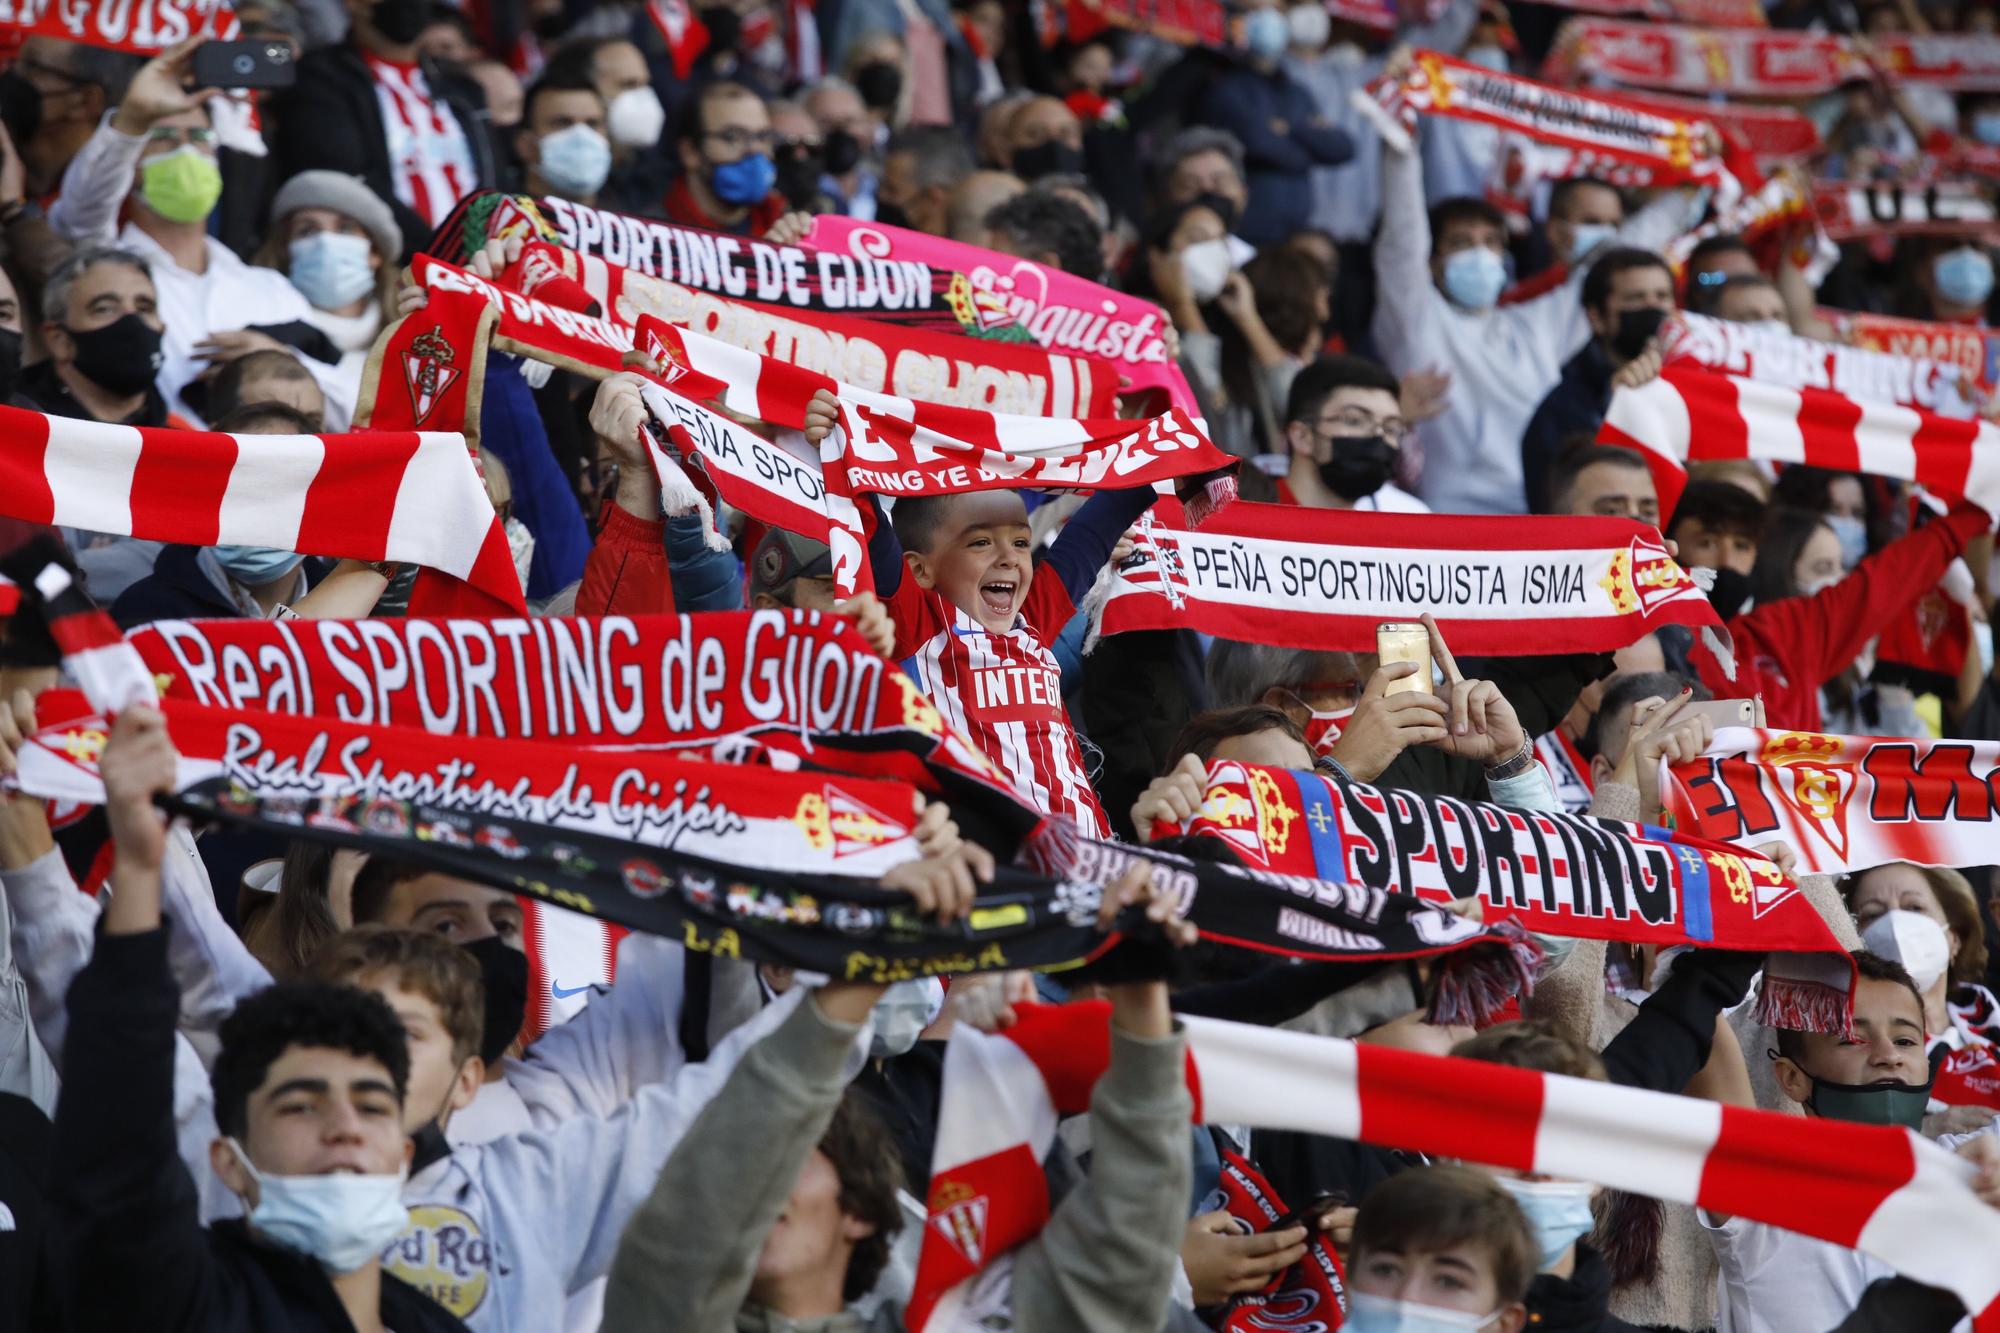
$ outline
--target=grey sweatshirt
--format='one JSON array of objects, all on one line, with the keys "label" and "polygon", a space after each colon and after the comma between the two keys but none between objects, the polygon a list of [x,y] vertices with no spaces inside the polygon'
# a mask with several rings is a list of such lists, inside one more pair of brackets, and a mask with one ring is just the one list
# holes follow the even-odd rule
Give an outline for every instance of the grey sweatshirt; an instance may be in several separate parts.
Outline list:
[{"label": "grey sweatshirt", "polygon": [[[602,1333],[651,1333],[664,1328],[699,1333],[894,1333],[905,1328],[899,1310],[885,1306],[867,1323],[850,1312],[797,1322],[746,1303],[761,1248],[845,1091],[841,1058],[859,1029],[829,1020],[809,1001],[741,1057],[727,1082],[692,1125],[621,1240],[610,1274]],[[1184,1078],[1185,1040],[1179,1032],[1158,1041],[1133,1038],[1113,1029],[1111,1065],[1094,1090],[1091,1107],[1095,1147],[1089,1179],[1066,1197],[1037,1237],[988,1269],[976,1285],[983,1295],[1005,1280],[1008,1300],[980,1328],[1088,1329],[1095,1333],[1157,1333],[1164,1321],[1193,1177],[1187,1128],[1193,1108]]]}]

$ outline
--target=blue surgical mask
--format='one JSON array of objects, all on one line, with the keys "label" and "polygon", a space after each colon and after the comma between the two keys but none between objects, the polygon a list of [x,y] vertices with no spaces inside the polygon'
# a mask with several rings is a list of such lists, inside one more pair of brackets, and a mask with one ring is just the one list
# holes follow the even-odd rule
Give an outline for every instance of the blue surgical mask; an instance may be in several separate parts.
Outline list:
[{"label": "blue surgical mask", "polygon": [[1843,567],[1851,571],[1867,553],[1867,532],[1865,522],[1857,517],[1841,514],[1830,514],[1823,516],[1825,521],[1840,543]]},{"label": "blue surgical mask", "polygon": [[1352,1291],[1347,1317],[1341,1326],[1345,1333],[1467,1333],[1472,1330],[1481,1330],[1499,1316],[1499,1311],[1477,1315]]},{"label": "blue surgical mask", "polygon": [[1991,260],[1984,251],[1972,246],[1964,246],[1938,256],[1933,263],[1933,278],[1938,294],[1955,305],[1970,306],[1983,305],[1992,292],[1994,281],[1994,272]]},{"label": "blue surgical mask", "polygon": [[712,168],[711,185],[718,198],[731,205],[749,207],[761,202],[769,195],[775,184],[777,174],[775,165],[769,154],[757,153]]},{"label": "blue surgical mask", "polygon": [[1972,122],[1972,133],[1975,140],[1989,146],[2000,145],[2000,111],[1984,111],[1975,113]]},{"label": "blue surgical mask", "polygon": [[1616,237],[1618,228],[1612,225],[1597,223],[1578,223],[1572,227],[1573,236],[1570,252],[1566,258],[1573,265]]},{"label": "blue surgical mask", "polygon": [[1245,21],[1244,38],[1246,48],[1252,54],[1265,60],[1276,60],[1285,53],[1291,41],[1291,25],[1285,14],[1278,9],[1261,9],[1250,14]]},{"label": "blue surgical mask", "polygon": [[374,286],[377,278],[370,264],[372,245],[367,237],[324,230],[292,241],[288,248],[290,261],[289,276],[292,282],[314,307],[323,310],[337,310],[365,296]]},{"label": "blue surgical mask", "polygon": [[285,1176],[258,1172],[233,1137],[225,1141],[260,1187],[258,1201],[249,1211],[248,1222],[258,1233],[279,1247],[312,1257],[332,1274],[347,1274],[363,1267],[409,1226],[409,1214],[400,1197],[406,1173],[388,1175],[337,1173],[315,1176]]},{"label": "blue surgical mask", "polygon": [[539,143],[539,174],[553,187],[564,194],[582,197],[593,196],[604,184],[612,164],[612,149],[606,136],[589,125],[578,123],[543,137]]},{"label": "blue surgical mask", "polygon": [[1479,311],[1493,307],[1505,286],[1507,278],[1505,266],[1499,254],[1482,246],[1476,246],[1454,252],[1444,263],[1443,290],[1453,303],[1470,310]]},{"label": "blue surgical mask", "polygon": [[1495,72],[1504,74],[1509,71],[1509,61],[1506,51],[1497,45],[1483,45],[1465,49],[1460,55],[1464,60]]},{"label": "blue surgical mask", "polygon": [[263,547],[219,545],[211,548],[217,560],[230,576],[244,585],[255,587],[272,583],[296,570],[303,561],[305,556],[292,552]]},{"label": "blue surgical mask", "polygon": [[1590,1203],[1596,1187],[1586,1182],[1552,1181],[1536,1182],[1501,1177],[1499,1182],[1517,1202],[1535,1233],[1540,1252],[1541,1268],[1546,1269],[1558,1261],[1573,1244],[1592,1229],[1595,1223]]}]

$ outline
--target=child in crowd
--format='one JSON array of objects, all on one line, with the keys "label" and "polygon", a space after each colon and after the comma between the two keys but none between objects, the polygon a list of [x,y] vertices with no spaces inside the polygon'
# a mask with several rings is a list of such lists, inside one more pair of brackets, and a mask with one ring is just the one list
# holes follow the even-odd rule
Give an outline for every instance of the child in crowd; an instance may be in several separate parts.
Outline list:
[{"label": "child in crowd", "polygon": [[[889,609],[900,663],[948,720],[1009,775],[1018,794],[1037,809],[1071,820],[1086,836],[1107,837],[1109,830],[1063,699],[1059,665],[1051,649],[1126,530],[1157,497],[1149,487],[1100,493],[1075,512],[1038,564],[1024,500],[1013,488],[897,499],[889,523],[877,520],[869,551],[878,594]],[[838,420],[838,401],[822,389],[809,405],[805,437],[815,449]]]}]

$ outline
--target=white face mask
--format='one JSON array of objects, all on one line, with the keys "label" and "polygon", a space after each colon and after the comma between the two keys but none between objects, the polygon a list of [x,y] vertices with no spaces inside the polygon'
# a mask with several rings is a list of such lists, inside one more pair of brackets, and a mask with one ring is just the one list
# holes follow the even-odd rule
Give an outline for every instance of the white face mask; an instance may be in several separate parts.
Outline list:
[{"label": "white face mask", "polygon": [[1869,951],[1901,964],[1921,991],[1926,990],[1944,976],[1950,964],[1949,940],[1943,927],[1930,917],[1916,912],[1898,909],[1884,913],[1861,932],[1862,941]]},{"label": "white face mask", "polygon": [[1352,1292],[1347,1319],[1341,1327],[1349,1333],[1462,1333],[1466,1330],[1481,1330],[1499,1316],[1499,1311],[1477,1315],[1357,1292]]},{"label": "white face mask", "polygon": [[1227,237],[1190,244],[1179,252],[1178,258],[1189,285],[1190,293],[1198,303],[1212,301],[1223,291],[1236,267],[1233,250]]},{"label": "white face mask", "polygon": [[942,1006],[942,986],[935,978],[893,982],[874,1006],[871,1019],[870,1058],[886,1059],[905,1054],[914,1047],[922,1030],[934,1021]]},{"label": "white face mask", "polygon": [[315,1176],[286,1176],[259,1172],[233,1137],[225,1141],[259,1186],[259,1199],[248,1215],[249,1224],[275,1245],[314,1258],[332,1274],[345,1274],[362,1268],[408,1227],[409,1214],[400,1197],[407,1171],[389,1175],[338,1173]]},{"label": "white face mask", "polygon": [[1288,10],[1287,15],[1293,45],[1305,51],[1317,51],[1326,46],[1330,36],[1331,16],[1323,4],[1311,3],[1296,6]]},{"label": "white face mask", "polygon": [[1747,322],[1747,327],[1764,333],[1789,336],[1792,331],[1790,325],[1784,320],[1775,318],[1751,321]]},{"label": "white face mask", "polygon": [[656,92],[648,86],[625,89],[610,100],[607,110],[607,127],[612,143],[623,148],[645,148],[657,143],[664,127],[666,112]]}]

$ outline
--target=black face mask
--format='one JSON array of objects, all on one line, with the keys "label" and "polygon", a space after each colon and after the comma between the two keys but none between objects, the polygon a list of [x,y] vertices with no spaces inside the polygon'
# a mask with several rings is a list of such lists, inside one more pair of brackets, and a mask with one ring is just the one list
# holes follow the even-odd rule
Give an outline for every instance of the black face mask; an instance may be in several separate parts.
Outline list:
[{"label": "black face mask", "polygon": [[38,131],[42,116],[42,100],[40,92],[18,69],[10,68],[0,75],[0,119],[17,147],[26,145]]},{"label": "black face mask", "polygon": [[824,136],[822,150],[825,172],[837,176],[842,175],[855,168],[861,160],[863,149],[858,138],[845,130],[835,129]]},{"label": "black face mask", "polygon": [[1084,159],[1081,150],[1056,140],[1049,140],[1039,145],[1017,150],[1013,156],[1013,171],[1023,180],[1032,182],[1044,176],[1056,174],[1078,174],[1083,171]]},{"label": "black face mask", "polygon": [[893,204],[884,202],[878,198],[874,220],[877,224],[909,229],[911,225],[907,215],[903,209]]},{"label": "black face mask", "polygon": [[521,1031],[527,1007],[529,970],[526,955],[495,935],[459,946],[478,962],[482,972],[485,1006],[484,1033],[479,1054],[489,1066],[501,1058]]},{"label": "black face mask", "polygon": [[717,54],[733,52],[737,46],[741,31],[740,18],[736,10],[726,5],[713,5],[697,10],[698,16],[709,33],[708,50]]},{"label": "black face mask", "polygon": [[1653,308],[1620,311],[1617,326],[1610,340],[1611,351],[1622,360],[1630,361],[1644,352],[1647,343],[1656,336],[1668,312]]},{"label": "black face mask", "polygon": [[24,338],[22,333],[0,329],[0,402],[7,402],[13,395],[19,381]]},{"label": "black face mask", "polygon": [[1321,480],[1336,494],[1351,502],[1357,502],[1376,492],[1389,480],[1397,451],[1379,436],[1368,437],[1337,437],[1332,442],[1332,454],[1329,461],[1317,465]]},{"label": "black face mask", "polygon": [[900,95],[903,77],[901,70],[896,64],[886,61],[872,61],[856,69],[853,82],[865,105],[872,110],[887,111],[894,107]]},{"label": "black face mask", "polygon": [[1750,595],[1750,577],[1739,571],[1728,569],[1717,569],[1714,582],[1707,595],[1718,616],[1726,620],[1738,613]]},{"label": "black face mask", "polygon": [[775,160],[777,171],[777,187],[791,205],[802,210],[808,208],[818,199],[824,166],[821,154],[800,148],[780,151]]},{"label": "black face mask", "polygon": [[431,7],[422,0],[376,0],[370,11],[370,23],[387,41],[398,44],[413,43],[427,25]]},{"label": "black face mask", "polygon": [[123,395],[140,393],[153,385],[162,362],[162,331],[149,326],[136,311],[102,327],[85,331],[65,330],[76,345],[75,368],[79,374],[109,392]]}]

